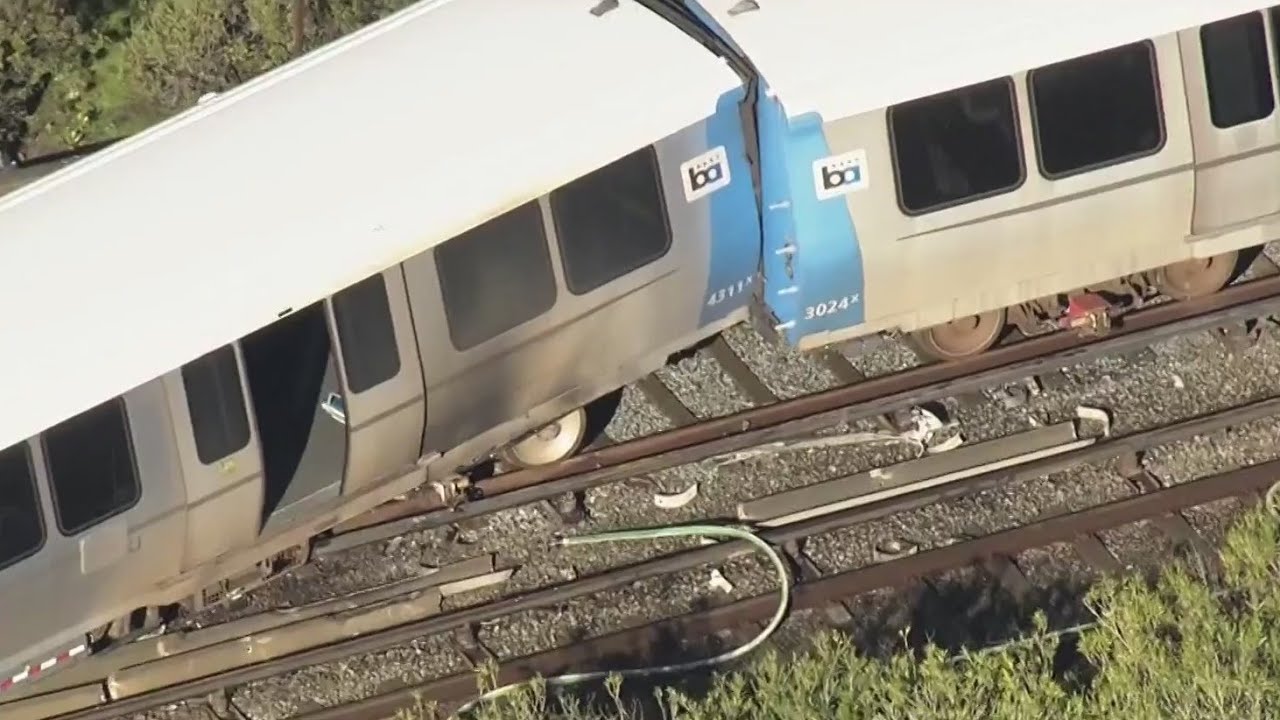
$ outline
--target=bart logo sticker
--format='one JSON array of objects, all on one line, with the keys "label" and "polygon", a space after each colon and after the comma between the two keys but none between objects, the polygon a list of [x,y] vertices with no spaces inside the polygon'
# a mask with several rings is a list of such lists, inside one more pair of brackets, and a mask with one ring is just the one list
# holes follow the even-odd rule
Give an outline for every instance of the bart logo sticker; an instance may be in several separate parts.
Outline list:
[{"label": "bart logo sticker", "polygon": [[866,154],[865,149],[858,149],[846,153],[816,160],[813,165],[813,171],[816,193],[819,200],[825,200],[864,189],[869,185]]},{"label": "bart logo sticker", "polygon": [[727,154],[724,146],[719,146],[681,164],[680,169],[684,191],[687,202],[692,203],[730,184],[730,172]]}]

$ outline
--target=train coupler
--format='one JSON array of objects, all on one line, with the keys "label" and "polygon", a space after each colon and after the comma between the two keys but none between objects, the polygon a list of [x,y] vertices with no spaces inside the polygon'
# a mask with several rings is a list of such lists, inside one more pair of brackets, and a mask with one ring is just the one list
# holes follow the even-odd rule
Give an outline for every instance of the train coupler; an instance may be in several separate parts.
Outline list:
[{"label": "train coupler", "polygon": [[1101,296],[1095,293],[1082,293],[1069,296],[1067,307],[1058,321],[1059,328],[1073,330],[1083,337],[1088,337],[1104,335],[1112,328],[1112,316],[1117,313],[1117,309]]}]

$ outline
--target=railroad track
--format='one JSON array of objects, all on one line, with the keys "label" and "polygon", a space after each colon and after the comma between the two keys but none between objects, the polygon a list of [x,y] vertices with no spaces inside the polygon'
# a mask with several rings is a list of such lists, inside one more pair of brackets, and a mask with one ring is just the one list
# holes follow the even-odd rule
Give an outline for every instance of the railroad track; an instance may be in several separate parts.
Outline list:
[{"label": "railroad track", "polygon": [[[1213,546],[1171,511],[1264,490],[1280,477],[1280,460],[1168,488],[1142,468],[1142,451],[1280,414],[1280,398],[1273,398],[1126,436],[1109,437],[1108,424],[1094,412],[1083,411],[1076,420],[891,466],[890,473],[906,479],[887,495],[885,486],[831,494],[858,482],[858,476],[846,476],[743,503],[738,513],[760,523],[759,536],[790,558],[795,585],[795,608],[825,607],[877,588],[898,587],[914,578],[982,562],[1015,591],[1024,592],[1029,583],[1011,560],[1021,550],[1072,540],[1085,560],[1110,571],[1120,567],[1092,533],[1149,518],[1160,518],[1158,526],[1180,544],[1194,548],[1212,562]],[[274,642],[268,631],[242,637],[227,632],[213,650],[171,648],[172,655],[126,668],[105,680],[0,707],[7,719],[34,720],[55,716],[62,720],[105,720],[350,656],[387,649],[424,636],[451,636],[476,663],[491,657],[478,637],[479,625],[517,613],[552,607],[636,582],[724,562],[753,552],[747,542],[735,541],[705,545],[479,605],[448,612],[422,611],[422,594],[341,607],[325,617],[361,617],[360,612],[392,619],[364,633],[355,628],[292,646],[289,653],[257,662],[249,648]],[[1120,457],[1125,479],[1140,492],[1137,496],[1073,514],[1042,520],[1023,527],[838,574],[824,574],[804,555],[804,544],[810,538],[948,498],[969,495],[999,484],[1017,483],[1071,467],[1102,462]],[[705,633],[744,628],[773,612],[776,595],[768,594],[654,625],[593,639],[584,644],[502,663],[503,682],[537,673],[554,673],[618,647],[644,648],[643,639],[681,628]],[[322,718],[373,718],[419,693],[438,701],[458,702],[475,689],[475,676],[463,674],[321,713]],[[100,706],[58,715],[47,710],[91,696],[100,699],[103,686],[110,689],[113,699]],[[208,659],[218,659],[225,668],[212,673]]]},{"label": "railroad track", "polygon": [[[1177,512],[1232,497],[1259,496],[1280,481],[1280,461],[1276,461],[1143,494],[983,537],[840,573],[803,575],[791,591],[791,611],[826,611],[838,629],[840,617],[848,615],[850,600],[881,589],[900,589],[914,582],[964,567],[980,567],[994,582],[1016,597],[1028,595],[1032,586],[1015,564],[1018,554],[1058,543],[1071,543],[1082,560],[1103,573],[1121,572],[1121,563],[1099,542],[1096,533],[1143,521],[1153,521],[1177,543],[1191,542],[1210,567],[1217,559]],[[501,685],[589,670],[610,670],[619,657],[630,658],[634,667],[663,662],[672,638],[709,638],[736,643],[755,635],[777,607],[778,595],[770,593],[597,637],[579,643],[501,662],[494,679]],[[478,690],[475,673],[461,673],[386,693],[353,703],[297,715],[290,720],[387,720],[416,707],[424,698],[436,702],[441,709],[453,709],[472,699]]]},{"label": "railroad track", "polygon": [[[717,360],[759,407],[698,423],[688,410],[671,410],[678,429],[603,447],[550,467],[497,475],[457,489],[457,496],[425,494],[377,509],[320,541],[316,552],[321,555],[406,533],[441,526],[609,483],[770,443],[809,435],[825,428],[1011,382],[1106,355],[1126,353],[1174,336],[1238,324],[1280,311],[1280,275],[1241,284],[1202,300],[1156,306],[1132,314],[1109,336],[1091,339],[1059,334],[1018,342],[965,362],[927,366],[789,400],[769,402],[773,394],[738,360],[740,367],[713,346]],[[808,507],[804,518],[764,530],[762,536],[786,550],[804,582],[816,569],[804,559],[803,542],[808,537],[1010,482],[1017,482],[1076,465],[1133,453],[1147,447],[1184,439],[1216,428],[1280,413],[1277,399],[1124,438],[1105,438],[1080,447],[985,472],[972,472],[929,485],[906,483],[887,495],[847,491],[844,506],[834,507],[830,481],[789,493],[791,511],[805,506],[807,493],[826,493],[822,508]],[[67,718],[106,718],[191,697],[307,666],[396,645],[419,636],[473,629],[481,622],[650,577],[724,560],[746,551],[741,545],[721,544],[676,554],[481,606],[425,618],[254,664],[122,698],[97,708],[62,715]],[[751,520],[768,526],[770,518],[751,516]]]}]

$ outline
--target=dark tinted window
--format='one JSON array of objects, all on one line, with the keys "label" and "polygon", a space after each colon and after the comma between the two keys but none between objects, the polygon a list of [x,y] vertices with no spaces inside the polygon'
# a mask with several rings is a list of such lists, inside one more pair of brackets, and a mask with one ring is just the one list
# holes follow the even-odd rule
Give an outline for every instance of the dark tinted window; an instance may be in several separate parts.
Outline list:
[{"label": "dark tinted window", "polygon": [[890,108],[888,113],[900,204],[907,213],[916,214],[977,199],[1019,187],[1024,176],[1012,81],[1005,78],[986,82],[907,102]]},{"label": "dark tinted window", "polygon": [[198,458],[203,464],[211,464],[244,448],[250,440],[250,429],[234,349],[230,346],[224,346],[183,366],[181,372]]},{"label": "dark tinted window", "polygon": [[352,392],[360,393],[396,376],[400,369],[400,359],[385,281],[381,273],[365,279],[333,296],[332,303],[349,388]]},{"label": "dark tinted window", "polygon": [[0,450],[0,569],[11,565],[37,551],[43,544],[44,532],[36,486],[27,445],[22,443]]},{"label": "dark tinted window", "polygon": [[661,188],[656,155],[651,147],[646,147],[557,189],[550,197],[568,287],[574,294],[584,294],[662,257],[670,248],[671,240]]},{"label": "dark tinted window", "polygon": [[115,398],[50,428],[42,436],[58,523],[64,534],[74,534],[131,507],[140,497],[140,489],[129,434],[123,398]]},{"label": "dark tinted window", "polygon": [[540,209],[535,200],[491,220],[436,247],[434,253],[451,339],[457,350],[468,349],[534,318],[550,309],[555,301],[556,287]]},{"label": "dark tinted window", "polygon": [[1030,86],[1041,169],[1046,176],[1053,177],[1076,173],[1154,153],[1163,145],[1164,133],[1152,46],[1142,42],[1043,67],[1030,73]]},{"label": "dark tinted window", "polygon": [[1271,73],[1262,14],[1254,12],[1202,26],[1200,33],[1211,117],[1215,127],[1226,128],[1261,119],[1270,115],[1274,108]]}]

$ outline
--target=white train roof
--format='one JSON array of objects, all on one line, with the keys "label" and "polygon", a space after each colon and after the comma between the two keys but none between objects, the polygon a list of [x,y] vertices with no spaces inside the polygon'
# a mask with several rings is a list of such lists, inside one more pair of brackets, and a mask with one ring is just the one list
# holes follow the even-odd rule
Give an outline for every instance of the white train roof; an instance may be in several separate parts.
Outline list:
[{"label": "white train roof", "polygon": [[1273,4],[1259,0],[947,0],[755,0],[758,8],[736,13],[750,0],[694,0],[700,2],[751,59],[792,117],[814,111],[829,120],[870,110],[1202,24]]},{"label": "white train roof", "polygon": [[714,112],[717,97],[740,83],[727,64],[648,10],[628,1],[598,17],[589,12],[599,0],[427,0],[0,199],[0,336],[5,346],[0,355],[0,449],[272,322],[284,309],[297,309]]}]

